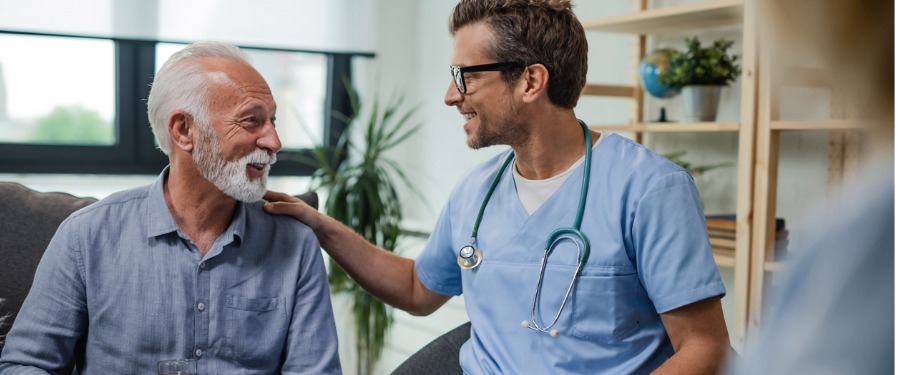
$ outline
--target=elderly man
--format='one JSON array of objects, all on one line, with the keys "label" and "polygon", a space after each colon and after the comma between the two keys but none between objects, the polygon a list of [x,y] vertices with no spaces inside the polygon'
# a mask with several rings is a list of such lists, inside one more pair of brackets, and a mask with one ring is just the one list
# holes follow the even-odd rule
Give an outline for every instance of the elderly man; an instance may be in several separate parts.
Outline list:
[{"label": "elderly man", "polygon": [[249,64],[246,54],[232,45],[200,41],[174,54],[158,72],[148,100],[149,118],[160,149],[169,156],[170,164],[152,185],[117,193],[73,214],[60,226],[39,266],[33,286],[10,333],[0,359],[0,374],[28,367],[55,372],[73,362],[80,373],[154,373],[159,359],[196,358],[200,373],[258,373],[313,374],[340,373],[333,317],[319,244],[309,228],[292,219],[264,214],[259,201],[266,189],[266,177],[281,144],[275,129],[276,105],[265,79]]}]

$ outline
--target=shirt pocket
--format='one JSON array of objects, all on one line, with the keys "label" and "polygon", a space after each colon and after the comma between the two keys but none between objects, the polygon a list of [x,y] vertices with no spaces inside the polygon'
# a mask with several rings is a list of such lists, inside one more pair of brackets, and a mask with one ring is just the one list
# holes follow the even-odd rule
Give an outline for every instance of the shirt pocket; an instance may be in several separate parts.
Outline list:
[{"label": "shirt pocket", "polygon": [[572,302],[574,314],[573,331],[574,336],[601,343],[616,343],[629,336],[641,327],[642,322],[640,310],[637,306],[640,284],[636,274],[624,275],[580,275],[576,284]]},{"label": "shirt pocket", "polygon": [[288,328],[284,298],[251,298],[234,295],[228,295],[226,299],[226,335],[229,352],[237,358],[253,362],[262,361],[266,358],[277,357],[281,355],[284,337]]}]

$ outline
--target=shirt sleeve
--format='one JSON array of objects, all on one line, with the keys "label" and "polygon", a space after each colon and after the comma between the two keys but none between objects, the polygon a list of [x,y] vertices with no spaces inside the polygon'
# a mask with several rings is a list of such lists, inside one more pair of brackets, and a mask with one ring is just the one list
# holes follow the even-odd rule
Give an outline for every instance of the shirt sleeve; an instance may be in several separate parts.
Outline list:
[{"label": "shirt sleeve", "polygon": [[462,295],[462,289],[460,269],[456,260],[456,253],[452,247],[452,231],[449,202],[454,200],[450,199],[443,209],[423,251],[416,259],[415,266],[418,278],[425,287],[434,292],[445,295]]},{"label": "shirt sleeve", "polygon": [[303,253],[301,274],[297,284],[295,304],[287,339],[285,362],[282,367],[281,374],[342,374],[338,354],[337,335],[330,298],[328,280],[319,244],[312,232],[303,230],[304,237],[298,240]]},{"label": "shirt sleeve", "polygon": [[57,372],[72,363],[76,344],[85,338],[87,325],[87,314],[85,284],[82,276],[84,271],[77,225],[70,218],[63,222],[51,241],[38,266],[32,287],[22,306],[8,335],[0,360],[0,373],[15,372],[14,370],[39,369],[50,372]]},{"label": "shirt sleeve", "polygon": [[707,234],[704,215],[697,190],[690,174],[685,171],[678,171],[661,176],[641,198],[636,209],[633,230],[638,275],[659,314],[714,296],[724,296],[725,289],[712,255]]}]

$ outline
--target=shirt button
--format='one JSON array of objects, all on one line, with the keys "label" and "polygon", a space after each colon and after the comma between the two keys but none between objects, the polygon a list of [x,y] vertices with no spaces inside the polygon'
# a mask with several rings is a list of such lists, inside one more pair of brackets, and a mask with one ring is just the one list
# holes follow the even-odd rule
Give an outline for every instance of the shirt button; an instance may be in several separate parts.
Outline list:
[{"label": "shirt button", "polygon": [[199,265],[200,268],[202,269],[206,269],[206,264],[205,262],[201,262]]},{"label": "shirt button", "polygon": [[195,356],[199,358],[200,357],[201,357],[203,353],[201,349],[197,348],[194,352]]},{"label": "shirt button", "polygon": [[199,303],[198,303],[197,307],[199,311],[204,311],[205,309],[205,304],[201,302]]}]

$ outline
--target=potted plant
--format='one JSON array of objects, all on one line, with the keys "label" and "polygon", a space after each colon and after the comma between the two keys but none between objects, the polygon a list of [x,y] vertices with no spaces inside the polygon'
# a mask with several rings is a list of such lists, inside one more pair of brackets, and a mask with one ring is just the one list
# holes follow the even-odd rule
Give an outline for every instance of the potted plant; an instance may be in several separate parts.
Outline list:
[{"label": "potted plant", "polygon": [[[419,107],[403,110],[404,99],[402,95],[394,95],[383,107],[376,96],[367,118],[361,118],[361,109],[358,96],[349,83],[345,81],[353,112],[349,117],[337,112],[333,115],[347,124],[338,141],[336,149],[331,152],[321,145],[313,147],[313,159],[306,159],[306,163],[314,163],[318,168],[314,173],[314,190],[325,189],[328,195],[324,207],[326,214],[351,228],[370,242],[388,251],[394,251],[401,231],[399,226],[402,219],[401,201],[396,188],[398,183],[411,184],[396,162],[385,157],[386,152],[404,141],[416,131],[421,124],[411,122]],[[356,339],[357,359],[357,374],[372,374],[383,349],[385,336],[393,320],[391,311],[387,305],[361,288],[334,260],[330,260],[329,283],[334,294],[348,293],[352,301],[352,314]],[[364,126],[361,134],[353,130],[360,125]]]},{"label": "potted plant", "polygon": [[688,51],[675,51],[672,55],[669,68],[659,76],[659,81],[663,84],[681,89],[682,96],[684,101],[684,118],[689,121],[715,121],[716,113],[721,87],[726,86],[732,82],[740,75],[741,71],[737,55],[729,55],[727,50],[733,46],[734,41],[719,39],[713,42],[712,46],[702,46],[697,37],[684,39]]}]

